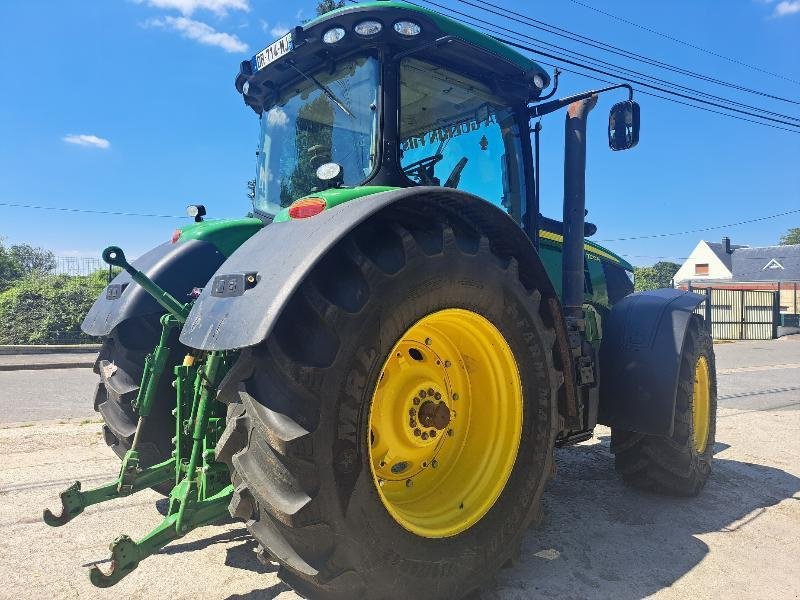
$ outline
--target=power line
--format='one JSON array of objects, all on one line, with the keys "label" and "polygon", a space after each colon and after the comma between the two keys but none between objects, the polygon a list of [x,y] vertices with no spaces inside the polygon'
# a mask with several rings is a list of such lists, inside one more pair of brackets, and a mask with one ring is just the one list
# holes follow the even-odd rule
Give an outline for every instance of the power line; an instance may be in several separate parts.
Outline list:
[{"label": "power line", "polygon": [[[556,36],[568,39],[588,46],[664,69],[741,91],[763,96],[797,105],[800,101],[773,95],[765,92],[722,80],[634,52],[542,21],[485,0],[478,4],[469,0],[455,0],[458,2],[495,14],[504,18],[511,18],[507,15],[498,14],[495,10],[500,10],[525,21],[528,26]],[[455,9],[447,7],[447,9],[456,12]],[[493,7],[494,11],[485,7]]]},{"label": "power line", "polygon": [[16,203],[0,202],[0,206],[22,208],[68,212],[98,214],[120,216],[149,217],[162,218],[181,219],[190,218],[186,215],[167,215],[161,214],[133,213],[118,211],[105,211],[101,210],[46,206]]},{"label": "power line", "polygon": [[800,85],[800,81],[764,69],[727,56],[675,37],[629,20],[609,12],[600,9],[578,0],[569,0],[576,4],[616,20],[649,32],[672,41],[705,53],[768,75],[791,82]]},{"label": "power line", "polygon": [[[669,81],[638,71],[586,55],[533,37],[484,20],[437,3],[431,0],[421,0],[470,20],[472,25],[477,21],[485,26],[489,26],[544,45],[595,63],[600,63],[614,69],[644,77],[648,79],[724,102],[791,120],[800,122],[800,118],[776,112],[746,104]],[[488,11],[504,18],[509,18],[494,12]],[[792,126],[798,126],[791,123],[786,124]],[[753,115],[759,117],[762,115]]]},{"label": "power line", "polygon": [[788,215],[800,213],[800,209],[796,209],[776,214],[742,221],[733,223],[677,232],[654,234],[621,238],[597,240],[601,242],[612,242],[659,238],[676,236],[721,229],[757,222],[768,220]]},{"label": "power line", "polygon": [[[682,98],[734,112],[781,124],[790,127],[800,127],[800,125],[764,115],[755,114],[751,112],[704,99],[695,97],[615,73],[580,63],[563,57],[538,50],[528,45],[524,45],[505,39],[494,36],[498,40],[508,45],[540,55],[565,62],[572,65],[598,73],[613,77],[620,77],[632,83]],[[524,34],[489,22],[469,14],[442,5],[430,0],[421,0],[426,3],[459,15],[514,34],[518,36],[529,37]],[[484,8],[484,10],[501,17],[514,21],[514,19]],[[792,119],[793,117],[782,115],[786,118]],[[724,98],[724,102],[733,102]],[[461,3],[466,0],[457,0]],[[408,3],[418,5],[413,2]]]}]

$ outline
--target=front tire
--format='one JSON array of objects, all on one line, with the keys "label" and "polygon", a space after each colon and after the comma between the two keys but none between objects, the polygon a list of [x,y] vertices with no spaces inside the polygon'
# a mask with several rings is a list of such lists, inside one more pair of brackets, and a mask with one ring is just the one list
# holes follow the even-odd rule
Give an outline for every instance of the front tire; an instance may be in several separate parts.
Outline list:
[{"label": "front tire", "polygon": [[[526,529],[537,514],[542,492],[550,472],[557,419],[557,394],[563,379],[553,363],[554,336],[536,289],[526,289],[519,280],[516,261],[493,252],[487,240],[461,223],[437,219],[423,223],[417,214],[413,220],[374,218],[335,247],[320,263],[287,304],[272,335],[260,346],[241,355],[238,401],[230,405],[226,431],[218,446],[218,458],[230,463],[235,490],[230,513],[243,519],[271,558],[280,564],[279,574],[299,592],[313,598],[460,598],[484,584],[514,554]],[[474,431],[483,452],[435,454],[435,444],[469,446],[468,431]],[[436,404],[447,402],[456,415],[445,423],[444,409],[420,412],[432,389]],[[493,370],[493,362],[513,365],[513,371],[496,370],[479,384],[477,374]],[[477,344],[473,325],[486,335],[484,346]],[[425,444],[414,429],[425,429],[429,436]],[[393,444],[396,459],[382,462]],[[424,481],[441,473],[441,485]],[[445,352],[446,339],[460,347]],[[393,359],[408,363],[405,372]],[[459,397],[450,403],[457,383]],[[445,485],[448,473],[459,475]],[[491,444],[505,449],[493,454]]]},{"label": "front tire", "polygon": [[682,352],[674,419],[674,431],[671,437],[644,434],[612,428],[611,450],[615,455],[615,465],[626,484],[664,494],[682,496],[696,496],[704,486],[711,472],[716,430],[717,388],[713,342],[700,317],[692,316]]}]

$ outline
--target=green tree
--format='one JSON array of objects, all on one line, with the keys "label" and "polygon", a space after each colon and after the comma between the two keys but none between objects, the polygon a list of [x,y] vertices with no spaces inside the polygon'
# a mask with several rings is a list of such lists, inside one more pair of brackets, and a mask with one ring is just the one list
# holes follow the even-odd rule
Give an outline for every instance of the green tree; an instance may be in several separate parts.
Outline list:
[{"label": "green tree", "polygon": [[634,269],[635,285],[635,291],[641,291],[672,287],[672,281],[676,272],[680,269],[680,265],[672,262],[658,262],[650,267],[637,267]]},{"label": "green tree", "polygon": [[0,322],[3,326],[0,330],[0,344],[34,344],[83,341],[90,341],[89,337],[81,332],[80,325],[88,311],[107,283],[107,271],[99,270],[88,276],[49,275],[44,277],[35,273],[17,281],[10,287],[0,293]]},{"label": "green tree", "polygon": [[796,228],[791,228],[780,238],[779,245],[785,245],[800,244],[800,227],[794,227]]},{"label": "green tree", "polygon": [[33,247],[27,244],[12,245],[8,248],[4,246],[2,238],[0,238],[0,291],[5,290],[16,281],[35,273],[45,273],[54,269],[56,265],[53,253],[40,247]]},{"label": "green tree", "polygon": [[316,10],[318,15],[322,15],[328,12],[344,7],[345,3],[345,0],[320,0],[317,4]]}]

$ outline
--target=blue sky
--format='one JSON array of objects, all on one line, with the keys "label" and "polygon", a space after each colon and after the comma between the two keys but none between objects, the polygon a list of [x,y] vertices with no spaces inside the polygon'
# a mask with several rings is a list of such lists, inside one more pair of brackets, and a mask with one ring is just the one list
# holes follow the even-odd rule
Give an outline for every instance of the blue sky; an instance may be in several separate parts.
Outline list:
[{"label": "blue sky", "polygon": [[[245,0],[109,0],[58,2],[8,0],[0,8],[0,202],[181,216],[187,203],[204,203],[211,217],[236,217],[247,213],[246,181],[254,175],[257,117],[241,101],[232,84],[240,61],[261,49],[288,28],[312,16],[316,3]],[[601,97],[590,124],[587,188],[588,218],[599,225],[598,241],[724,224],[800,208],[800,136],[691,109],[645,96],[637,97],[643,109],[640,146],[628,152],[610,153],[603,133],[607,110],[620,96]],[[590,5],[739,60],[800,81],[800,0],[676,0],[669,2],[581,0]],[[616,21],[569,0],[496,2],[561,27],[724,80],[800,101],[800,84],[772,77]],[[0,234],[9,243],[29,243],[50,248],[59,255],[97,256],[103,247],[114,242],[134,256],[163,241],[186,219],[78,214],[0,206]],[[715,240],[727,233],[737,244],[772,245],[787,228],[800,226],[800,214],[777,219],[705,233],[655,239],[601,242],[639,264],[649,264],[663,256],[685,258],[700,238]],[[563,175],[563,113],[543,119],[543,211],[549,216],[560,215]],[[800,106],[715,88],[660,71],[659,76],[794,116],[800,115]],[[594,81],[564,73],[559,93],[565,95],[593,87]],[[478,12],[453,0],[438,0],[461,11]],[[537,32],[528,32],[558,44],[564,42]]]}]

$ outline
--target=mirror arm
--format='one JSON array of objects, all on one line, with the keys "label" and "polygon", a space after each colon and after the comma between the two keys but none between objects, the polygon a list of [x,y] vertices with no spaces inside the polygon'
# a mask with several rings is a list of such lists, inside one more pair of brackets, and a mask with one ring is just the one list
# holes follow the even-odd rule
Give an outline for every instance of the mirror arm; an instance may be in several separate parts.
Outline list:
[{"label": "mirror arm", "polygon": [[559,76],[562,71],[557,68],[554,68],[553,82],[553,86],[550,92],[544,96],[537,98],[537,101],[540,102],[548,99],[552,97],[556,94],[558,88]]},{"label": "mirror arm", "polygon": [[531,118],[540,117],[560,109],[574,102],[586,99],[598,94],[617,89],[624,88],[628,90],[629,94],[629,101],[633,101],[633,89],[628,83],[623,83],[596,90],[594,90],[537,105],[529,107],[529,114]]}]

